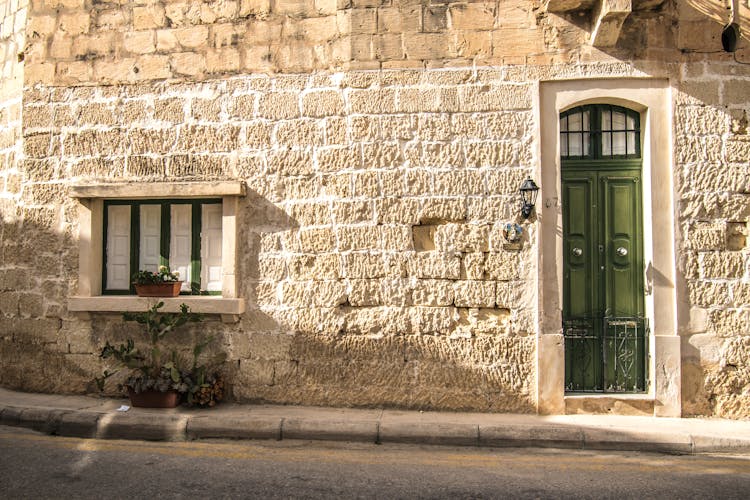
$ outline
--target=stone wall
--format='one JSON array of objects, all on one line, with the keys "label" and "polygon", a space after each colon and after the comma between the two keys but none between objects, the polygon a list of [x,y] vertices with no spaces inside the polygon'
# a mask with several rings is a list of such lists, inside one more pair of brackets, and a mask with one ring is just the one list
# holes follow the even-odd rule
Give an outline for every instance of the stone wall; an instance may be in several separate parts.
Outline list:
[{"label": "stone wall", "polygon": [[684,313],[682,318],[683,350],[683,382],[686,414],[712,414],[730,417],[747,417],[750,406],[750,371],[747,364],[750,329],[750,243],[748,236],[750,213],[750,135],[748,131],[748,115],[750,111],[750,67],[731,64],[698,64],[686,66],[684,79],[676,98],[676,184],[678,192],[679,236],[679,269],[684,275]]},{"label": "stone wall", "polygon": [[[535,310],[533,286],[535,235],[531,224],[523,248],[503,248],[502,223],[515,219],[518,186],[532,170],[532,85],[501,80],[496,72],[455,71],[400,71],[242,77],[192,84],[60,88],[38,87],[27,92],[24,110],[24,203],[52,214],[62,201],[65,215],[73,214],[76,202],[64,198],[69,182],[243,179],[250,188],[240,207],[240,295],[248,300],[250,310],[236,327],[227,327],[223,338],[236,366],[235,394],[243,399],[330,404],[386,404],[403,406],[533,411]],[[78,265],[72,247],[65,249],[61,275],[72,288]],[[97,335],[80,319],[68,316],[72,330],[88,331],[92,342],[80,348],[95,351]],[[62,232],[74,231],[76,220],[64,220]],[[67,241],[58,240],[51,248],[65,247]]]},{"label": "stone wall", "polygon": [[[721,3],[632,2],[639,8],[626,19],[617,45],[603,50],[587,44],[592,20],[586,12],[550,14],[537,2],[318,1],[116,2],[77,0],[35,0],[30,4],[23,64],[18,57],[22,28],[3,34],[0,199],[3,224],[0,228],[0,385],[31,390],[84,392],[99,368],[96,355],[105,333],[121,328],[118,314],[68,312],[66,299],[76,293],[78,274],[78,202],[66,196],[72,183],[240,179],[249,187],[239,209],[239,292],[248,308],[236,324],[206,323],[228,353],[235,397],[245,401],[535,412],[536,379],[546,367],[537,366],[539,233],[532,219],[520,248],[503,246],[501,225],[516,219],[518,188],[525,177],[548,167],[550,159],[539,157],[538,82],[567,79],[669,78],[674,88],[672,151],[674,171],[678,323],[683,342],[683,413],[747,418],[750,374],[746,367],[750,313],[748,119],[750,72],[729,55],[701,53],[717,45],[725,9]],[[5,2],[5,17],[25,15],[18,3]]]}]

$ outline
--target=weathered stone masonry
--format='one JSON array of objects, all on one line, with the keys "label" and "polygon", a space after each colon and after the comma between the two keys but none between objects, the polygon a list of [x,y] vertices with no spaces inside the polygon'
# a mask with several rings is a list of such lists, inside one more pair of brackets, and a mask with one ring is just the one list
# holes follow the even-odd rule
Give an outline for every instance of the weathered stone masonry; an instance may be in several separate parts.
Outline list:
[{"label": "weathered stone masonry", "polygon": [[[540,332],[539,224],[529,222],[521,249],[503,246],[502,224],[516,219],[518,187],[526,176],[538,177],[551,161],[539,153],[538,95],[540,82],[573,79],[667,78],[672,86],[672,164],[651,167],[674,170],[677,327],[682,341],[682,413],[746,417],[750,406],[747,333],[750,316],[750,262],[748,246],[750,136],[747,129],[750,72],[727,56],[684,53],[678,49],[703,50],[717,39],[719,15],[655,2],[635,9],[625,21],[616,46],[601,48],[587,42],[593,24],[586,11],[554,14],[535,1],[453,3],[356,1],[99,2],[34,0],[27,5],[5,2],[5,19],[17,16],[16,31],[3,31],[2,129],[0,191],[0,385],[31,390],[83,392],[99,368],[95,355],[105,334],[122,332],[118,313],[70,313],[66,303],[78,292],[78,200],[68,196],[71,185],[241,180],[248,192],[239,200],[237,294],[247,305],[236,323],[221,323],[216,316],[202,326],[215,332],[229,355],[234,397],[244,401],[527,412],[537,411],[537,384],[548,368],[537,362],[538,339]],[[544,203],[544,184],[538,216],[553,216],[558,205]]]}]

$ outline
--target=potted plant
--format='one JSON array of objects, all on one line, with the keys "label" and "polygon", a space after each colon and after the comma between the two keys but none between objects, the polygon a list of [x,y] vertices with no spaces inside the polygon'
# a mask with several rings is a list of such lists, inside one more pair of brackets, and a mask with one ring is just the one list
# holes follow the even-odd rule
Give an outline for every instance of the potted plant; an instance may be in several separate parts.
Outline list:
[{"label": "potted plant", "polygon": [[132,276],[133,282],[137,295],[143,297],[175,297],[179,294],[182,283],[179,279],[179,272],[171,272],[167,266],[160,266],[158,272],[153,272],[145,270],[140,270]]},{"label": "potted plant", "polygon": [[[181,354],[176,348],[169,349],[164,346],[169,334],[189,322],[198,322],[202,320],[201,314],[191,313],[187,304],[181,304],[179,312],[169,313],[158,311],[165,303],[160,302],[144,312],[123,313],[124,320],[136,322],[145,326],[147,341],[143,347],[131,337],[118,345],[112,345],[108,340],[100,354],[101,359],[114,361],[120,366],[130,371],[119,387],[127,390],[133,407],[176,407],[181,401],[190,405],[213,406],[224,398],[224,382],[219,368],[226,358],[223,352],[205,361],[203,353],[214,337],[209,337],[195,342],[190,355]],[[100,391],[104,390],[107,379],[118,372],[106,368],[101,376],[95,379]]]}]

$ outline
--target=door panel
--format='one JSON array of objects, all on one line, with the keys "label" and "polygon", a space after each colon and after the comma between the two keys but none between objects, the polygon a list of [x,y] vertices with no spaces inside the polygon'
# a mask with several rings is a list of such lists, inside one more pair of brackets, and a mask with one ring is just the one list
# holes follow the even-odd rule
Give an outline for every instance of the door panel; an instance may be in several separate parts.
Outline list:
[{"label": "door panel", "polygon": [[602,228],[606,249],[605,272],[606,294],[605,315],[612,317],[630,317],[642,315],[643,288],[642,283],[643,267],[636,265],[641,262],[640,253],[640,185],[637,172],[631,172],[631,175],[607,175],[602,178],[603,206],[606,220]]},{"label": "door panel", "polygon": [[563,251],[565,298],[563,308],[565,317],[589,317],[598,307],[598,293],[590,287],[594,274],[596,261],[595,257],[596,247],[592,216],[595,205],[592,198],[595,186],[595,176],[591,174],[585,175],[570,175],[564,179],[564,197],[567,201],[563,209],[564,245]]},{"label": "door panel", "polygon": [[632,392],[645,390],[645,366],[646,324],[643,318],[643,261],[642,257],[640,169],[618,170],[600,167],[588,170],[581,168],[562,171],[563,213],[563,255],[564,277],[563,317],[566,355],[566,391]]}]

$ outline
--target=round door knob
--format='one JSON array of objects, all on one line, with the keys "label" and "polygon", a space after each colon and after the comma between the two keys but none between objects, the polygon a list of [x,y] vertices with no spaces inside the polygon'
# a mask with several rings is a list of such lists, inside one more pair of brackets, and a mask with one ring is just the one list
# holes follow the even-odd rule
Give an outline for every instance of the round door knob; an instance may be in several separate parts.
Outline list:
[{"label": "round door knob", "polygon": [[572,253],[574,256],[579,257],[583,254],[583,250],[581,248],[575,247],[574,249],[573,247]]},{"label": "round door knob", "polygon": [[628,250],[626,248],[622,247],[618,247],[616,251],[617,255],[620,256],[625,256],[628,254]]}]

